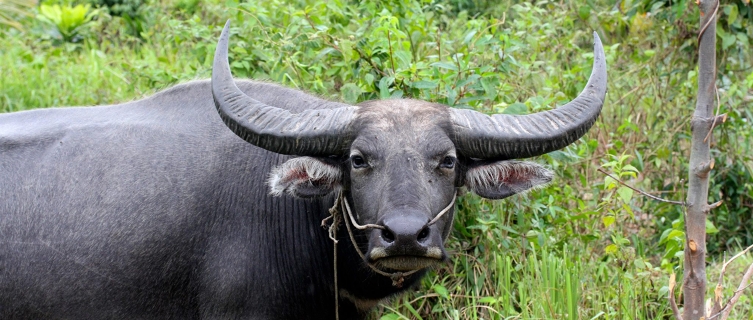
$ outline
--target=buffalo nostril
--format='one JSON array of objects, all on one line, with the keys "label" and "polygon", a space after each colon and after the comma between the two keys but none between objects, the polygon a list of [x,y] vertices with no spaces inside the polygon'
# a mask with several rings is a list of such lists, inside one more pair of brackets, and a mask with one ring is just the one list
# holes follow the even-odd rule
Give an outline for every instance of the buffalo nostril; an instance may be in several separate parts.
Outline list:
[{"label": "buffalo nostril", "polygon": [[395,241],[395,236],[393,232],[386,228],[385,228],[383,229],[382,230],[382,237],[386,242],[391,243]]},{"label": "buffalo nostril", "polygon": [[422,241],[426,239],[429,235],[430,231],[428,227],[424,227],[419,233],[417,239],[418,241]]}]

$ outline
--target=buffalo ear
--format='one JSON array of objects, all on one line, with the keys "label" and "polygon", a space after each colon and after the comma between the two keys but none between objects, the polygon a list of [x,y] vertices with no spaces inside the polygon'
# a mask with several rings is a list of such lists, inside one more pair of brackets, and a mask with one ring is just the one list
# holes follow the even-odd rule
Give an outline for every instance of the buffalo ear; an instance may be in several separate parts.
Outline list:
[{"label": "buffalo ear", "polygon": [[308,198],[321,197],[341,188],[342,174],[340,168],[332,164],[313,157],[298,157],[287,161],[273,169],[269,177],[268,182],[270,189],[270,194],[274,196],[281,196],[284,192],[292,196],[302,198]]},{"label": "buffalo ear", "polygon": [[465,185],[475,193],[485,198],[492,199],[502,199],[538,186],[544,185],[552,180],[553,172],[538,164],[530,162],[518,161],[473,161],[468,167],[465,178]]}]

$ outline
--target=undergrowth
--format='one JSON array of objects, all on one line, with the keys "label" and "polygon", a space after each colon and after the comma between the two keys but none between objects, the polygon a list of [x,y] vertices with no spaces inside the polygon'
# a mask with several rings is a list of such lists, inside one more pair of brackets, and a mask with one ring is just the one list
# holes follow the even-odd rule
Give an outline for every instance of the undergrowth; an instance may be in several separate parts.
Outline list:
[{"label": "undergrowth", "polygon": [[[447,246],[453,258],[424,279],[420,288],[379,307],[373,317],[386,319],[659,319],[671,316],[666,296],[669,275],[682,265],[684,237],[682,207],[648,200],[596,170],[602,168],[626,183],[671,200],[684,200],[689,144],[689,121],[695,104],[697,11],[693,1],[547,1],[531,2],[463,0],[313,1],[93,1],[44,1],[70,8],[90,4],[88,12],[66,27],[36,16],[35,7],[14,15],[13,27],[0,30],[0,112],[60,106],[112,104],[143,97],[176,83],[209,77],[216,40],[226,19],[233,19],[230,57],[235,77],[262,79],[313,92],[324,97],[355,103],[369,99],[403,97],[424,99],[490,113],[521,114],[549,109],[573,99],[585,85],[592,66],[592,31],[598,32],[605,46],[610,84],[604,111],[592,130],[578,143],[536,159],[556,171],[556,181],[548,186],[504,201],[488,201],[467,193],[459,202],[454,231]],[[711,139],[717,166],[713,172],[710,202],[724,200],[724,205],[709,216],[709,270],[718,270],[723,255],[753,243],[753,183],[752,116],[753,90],[753,11],[747,2],[722,3],[719,22],[718,84],[721,112],[727,112],[729,121]],[[753,303],[745,295],[732,315],[741,318],[753,316]],[[725,292],[728,297],[736,286],[733,275]],[[63,36],[60,29],[75,30],[75,35]],[[121,5],[115,9],[101,6],[111,2]]]}]

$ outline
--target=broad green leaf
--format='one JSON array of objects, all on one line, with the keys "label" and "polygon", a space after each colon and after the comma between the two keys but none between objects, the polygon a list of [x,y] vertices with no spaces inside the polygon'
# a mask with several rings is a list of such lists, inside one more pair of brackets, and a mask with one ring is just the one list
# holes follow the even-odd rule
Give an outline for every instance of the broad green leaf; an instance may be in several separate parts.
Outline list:
[{"label": "broad green leaf", "polygon": [[382,99],[386,99],[390,97],[389,85],[390,86],[393,82],[394,84],[394,77],[383,77],[380,79],[379,86],[378,84],[380,96]]},{"label": "broad green leaf", "polygon": [[630,207],[628,203],[624,203],[622,206],[623,210],[628,213],[631,217],[631,218],[635,218],[634,212],[633,211]]},{"label": "broad green leaf", "polygon": [[527,114],[528,110],[525,104],[518,102],[510,105],[501,112],[504,114],[520,115]]},{"label": "broad green leaf", "polygon": [[615,217],[610,215],[611,216],[606,216],[602,218],[602,221],[605,227],[607,228],[612,225],[615,221]]},{"label": "broad green leaf", "polygon": [[464,43],[466,44],[470,42],[470,40],[474,37],[477,32],[477,29],[473,29],[464,37],[463,42]]},{"label": "broad green leaf", "polygon": [[433,81],[429,81],[419,80],[421,81],[412,82],[411,87],[418,89],[432,89],[437,87],[437,83]]},{"label": "broad green leaf", "polygon": [[493,100],[496,98],[497,94],[496,86],[497,84],[495,80],[495,79],[485,77],[481,79],[481,84],[485,92],[485,99]]},{"label": "broad green leaf", "polygon": [[452,70],[453,71],[457,71],[458,69],[456,65],[454,64],[449,63],[445,62],[436,62],[431,64],[430,65],[430,66],[435,67],[442,69]]},{"label": "broad green leaf", "polygon": [[608,254],[614,254],[618,252],[619,250],[618,246],[614,244],[610,244],[605,248],[605,252]]},{"label": "broad green leaf", "polygon": [[368,85],[372,85],[375,79],[374,75],[373,75],[370,73],[369,73],[364,76],[364,82]]},{"label": "broad green leaf", "polygon": [[737,20],[738,14],[738,9],[737,4],[733,4],[731,5],[725,6],[725,12],[729,11],[728,12],[727,25],[731,25]]},{"label": "broad green leaf", "polygon": [[587,20],[590,18],[591,12],[591,7],[586,5],[584,5],[579,7],[578,12],[579,17],[583,20]]},{"label": "broad green leaf", "polygon": [[667,286],[662,286],[659,290],[658,292],[658,296],[662,297],[666,297],[669,292],[669,287]]},{"label": "broad green leaf", "polygon": [[633,190],[627,187],[623,186],[619,188],[618,188],[617,192],[624,203],[629,203],[633,195]]},{"label": "broad green leaf", "polygon": [[449,295],[448,291],[444,286],[437,284],[436,284],[431,288],[441,297],[447,299],[449,299]]},{"label": "broad green leaf", "polygon": [[637,259],[633,261],[634,266],[638,269],[646,269],[646,266],[643,260],[641,259]]},{"label": "broad green leaf", "polygon": [[343,85],[340,89],[342,95],[342,99],[346,102],[353,104],[357,103],[362,92],[361,88],[355,84],[351,83],[348,83]]},{"label": "broad green leaf", "polygon": [[477,301],[480,303],[493,304],[494,304],[498,302],[498,299],[494,297],[483,297]]},{"label": "broad green leaf", "polygon": [[394,313],[387,313],[389,314],[385,314],[380,317],[380,320],[397,320],[406,319],[406,318]]},{"label": "broad green leaf", "polygon": [[667,239],[668,240],[676,240],[684,241],[685,237],[685,232],[680,230],[676,230],[674,229],[668,234]]},{"label": "broad green leaf", "polygon": [[705,227],[707,235],[708,234],[714,234],[719,232],[719,230],[714,226],[713,222],[708,219],[706,219]]},{"label": "broad green leaf", "polygon": [[422,318],[415,308],[407,301],[406,300],[403,304],[404,307],[409,310],[409,312],[413,315],[413,319],[422,320]]},{"label": "broad green leaf", "polygon": [[726,49],[732,46],[736,41],[736,36],[732,34],[727,34],[723,37],[722,42],[722,46],[725,50]]}]

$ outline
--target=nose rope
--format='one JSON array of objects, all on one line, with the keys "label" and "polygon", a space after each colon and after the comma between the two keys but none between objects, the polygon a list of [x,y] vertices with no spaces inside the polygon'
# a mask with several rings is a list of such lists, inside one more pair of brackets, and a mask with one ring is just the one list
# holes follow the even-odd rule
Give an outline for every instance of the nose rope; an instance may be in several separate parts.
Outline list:
[{"label": "nose rope", "polygon": [[[346,221],[345,225],[352,244],[359,256],[366,264],[366,265],[376,273],[389,278],[392,280],[392,285],[398,288],[401,288],[404,281],[404,278],[413,274],[419,270],[414,270],[407,272],[400,272],[388,273],[378,269],[375,265],[368,261],[356,242],[350,225]],[[341,193],[339,197],[341,197],[341,210],[344,207],[346,213],[352,222],[355,222],[346,198]],[[365,230],[368,225],[362,226]],[[383,226],[377,226],[383,228]]]},{"label": "nose rope", "polygon": [[457,192],[455,192],[452,200],[448,205],[447,207],[446,207],[435,216],[427,225],[430,226],[437,222],[440,218],[454,206],[457,196]]},{"label": "nose rope", "polygon": [[382,230],[387,229],[383,226],[375,224],[371,224],[359,225],[356,221],[351,212],[348,202],[346,198],[342,196],[341,192],[339,196],[341,202],[344,203],[346,211],[350,220],[354,227],[360,230],[364,230],[370,228],[380,229]]},{"label": "nose rope", "polygon": [[[360,230],[372,228],[384,230],[385,226],[374,224],[368,224],[362,225],[358,224],[353,215],[351,209],[347,200],[340,191],[334,205],[330,212],[334,218],[333,223],[330,227],[330,238],[336,242],[333,231],[337,229],[335,223],[339,223],[339,219],[335,216],[345,212],[354,227]],[[396,272],[390,273],[380,270],[374,265],[368,261],[356,242],[350,225],[346,221],[345,225],[350,239],[353,246],[360,257],[366,264],[371,269],[376,273],[389,278],[393,281],[392,285],[399,288],[401,287],[405,277],[410,276],[419,270],[414,270],[406,272]],[[430,221],[427,226],[433,225],[445,214],[453,207],[457,197],[456,192],[451,202]],[[336,209],[339,204],[340,210]]]},{"label": "nose rope", "polygon": [[[349,218],[354,227],[360,230],[364,230],[370,228],[374,228],[383,230],[387,228],[383,226],[375,224],[371,224],[359,225],[356,221],[351,212],[348,202],[344,199],[339,198],[343,196],[341,193],[337,200],[342,200],[345,205]],[[434,224],[447,212],[452,208],[455,202],[457,197],[457,193],[455,193],[451,202],[430,221],[427,224],[428,227]]]}]

